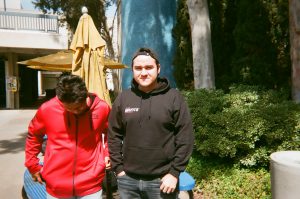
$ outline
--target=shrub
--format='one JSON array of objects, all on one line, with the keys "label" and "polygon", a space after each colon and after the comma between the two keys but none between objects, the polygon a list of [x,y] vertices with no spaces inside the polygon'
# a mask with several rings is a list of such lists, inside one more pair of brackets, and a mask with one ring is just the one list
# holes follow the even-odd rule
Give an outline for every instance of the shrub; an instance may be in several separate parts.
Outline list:
[{"label": "shrub", "polygon": [[249,169],[240,169],[225,163],[219,160],[211,158],[206,158],[194,155],[191,159],[187,169],[190,174],[195,177],[197,186],[196,190],[200,190],[203,197],[208,199],[212,198],[233,199],[239,198],[248,199],[256,198],[267,199],[271,198],[271,192],[270,175],[267,170],[262,168],[253,170]]},{"label": "shrub", "polygon": [[269,90],[263,90],[262,88],[253,86],[232,86],[228,94],[220,90],[206,90],[204,89],[185,93],[190,109],[192,116],[195,133],[195,150],[204,156],[217,156],[221,158],[225,157],[239,165],[249,167],[268,166],[269,162],[269,155],[278,150],[300,150],[299,137],[299,114],[300,106],[288,100],[288,95],[283,91],[281,92]]}]

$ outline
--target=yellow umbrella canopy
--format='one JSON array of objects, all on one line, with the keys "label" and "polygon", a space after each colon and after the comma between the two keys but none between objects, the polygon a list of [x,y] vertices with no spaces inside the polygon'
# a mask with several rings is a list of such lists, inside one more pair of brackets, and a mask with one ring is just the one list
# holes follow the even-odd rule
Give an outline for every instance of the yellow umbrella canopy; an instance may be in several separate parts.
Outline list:
[{"label": "yellow umbrella canopy", "polygon": [[89,92],[96,93],[99,97],[103,99],[111,106],[111,99],[110,101],[109,91],[107,87],[105,79],[106,77],[104,63],[104,51],[106,43],[101,37],[95,26],[91,16],[85,13],[81,17],[78,24],[69,49],[73,50],[72,69],[72,73],[79,76],[83,78],[85,82]]},{"label": "yellow umbrella canopy", "polygon": [[19,62],[17,63],[20,64],[26,65],[30,68],[41,70],[56,71],[71,71],[72,55],[70,51],[61,51],[56,53],[44,56],[31,59]]},{"label": "yellow umbrella canopy", "polygon": [[[70,50],[66,50],[64,51],[60,51],[56,53],[31,59],[23,61],[18,62],[18,64],[28,65],[26,66],[33,69],[41,70],[52,71],[71,71],[72,69],[72,60],[73,52]],[[106,70],[106,68],[113,69],[123,69],[128,67],[122,63],[116,62],[107,58],[103,58],[104,62],[104,66]]]}]

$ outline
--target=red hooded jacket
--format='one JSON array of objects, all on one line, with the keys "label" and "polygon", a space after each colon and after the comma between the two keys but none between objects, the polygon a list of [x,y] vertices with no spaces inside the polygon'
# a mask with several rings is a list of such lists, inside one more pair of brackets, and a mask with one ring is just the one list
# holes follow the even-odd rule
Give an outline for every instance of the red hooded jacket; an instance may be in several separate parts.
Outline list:
[{"label": "red hooded jacket", "polygon": [[[65,110],[62,104],[56,96],[43,104],[38,110],[35,116],[30,123],[28,129],[28,135],[26,141],[26,147],[25,152],[26,156],[25,165],[32,174],[40,171],[42,176],[46,183],[46,189],[49,194],[55,197],[60,197],[83,196],[91,194],[101,190],[101,186],[105,173],[105,165],[104,158],[109,156],[108,153],[106,135],[108,125],[107,121],[110,110],[109,106],[95,95],[91,95],[92,103],[89,110],[81,115],[77,116]],[[45,153],[43,166],[39,165],[40,159],[37,157],[41,150],[44,135],[47,135],[47,143]]]}]

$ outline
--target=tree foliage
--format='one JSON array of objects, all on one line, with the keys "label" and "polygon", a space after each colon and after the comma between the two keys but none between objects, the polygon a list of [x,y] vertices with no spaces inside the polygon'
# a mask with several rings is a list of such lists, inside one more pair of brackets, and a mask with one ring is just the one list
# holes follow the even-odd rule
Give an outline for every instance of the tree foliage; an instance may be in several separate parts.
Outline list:
[{"label": "tree foliage", "polygon": [[174,61],[173,64],[175,66],[174,71],[174,75],[176,82],[178,88],[185,89],[192,89],[194,84],[193,81],[193,64],[191,35],[191,31],[189,23],[189,18],[188,9],[186,4],[186,0],[178,0],[177,17],[177,22],[173,30],[173,35],[177,43]]},{"label": "tree foliage", "polygon": [[74,33],[76,29],[79,19],[82,15],[81,9],[85,5],[88,9],[88,13],[93,19],[94,23],[100,34],[105,41],[107,46],[108,53],[110,58],[114,58],[115,55],[112,44],[112,39],[109,32],[109,28],[106,20],[105,11],[112,3],[116,3],[116,0],[88,0],[90,1],[84,0],[34,0],[33,3],[34,5],[45,13],[63,14],[63,17],[60,22],[67,22],[71,31]]},{"label": "tree foliage", "polygon": [[270,88],[274,87],[277,83],[274,77],[277,69],[276,54],[275,47],[271,40],[271,36],[270,32],[271,28],[271,24],[268,17],[268,13],[265,6],[261,2],[260,0],[254,0],[252,1],[237,1],[237,18],[235,27],[233,33],[236,50],[232,56],[231,70],[233,75],[232,78],[236,81],[248,84],[253,84],[264,85]]},{"label": "tree foliage", "polygon": [[[290,88],[290,82],[291,66],[289,49],[290,45],[289,40],[288,1],[280,0],[221,0],[217,1],[209,0],[209,9],[211,25],[211,33],[215,74],[216,88],[220,88],[226,90],[233,84],[237,84],[260,85],[270,89]],[[186,0],[178,0],[177,23],[173,31],[174,37],[177,42],[177,49],[174,64],[174,72],[178,87],[184,89],[192,88],[187,82],[193,80],[193,74],[184,71],[192,71],[192,62],[190,57],[182,52],[191,52],[191,38],[189,26],[189,18],[185,4]],[[185,43],[181,41],[189,41]]]}]

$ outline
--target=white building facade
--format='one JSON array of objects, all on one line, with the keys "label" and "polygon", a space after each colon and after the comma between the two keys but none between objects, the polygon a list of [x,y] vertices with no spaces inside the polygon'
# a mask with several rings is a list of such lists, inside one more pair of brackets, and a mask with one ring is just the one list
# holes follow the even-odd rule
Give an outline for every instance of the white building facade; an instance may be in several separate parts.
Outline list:
[{"label": "white building facade", "polygon": [[20,108],[20,100],[26,100],[30,94],[35,95],[39,92],[37,84],[39,80],[38,76],[41,76],[41,73],[27,71],[22,65],[18,65],[17,62],[36,57],[41,56],[59,51],[68,49],[68,33],[66,27],[59,27],[59,16],[55,15],[46,15],[33,10],[26,10],[22,4],[22,0],[0,0],[0,108],[6,108],[13,109]]}]

